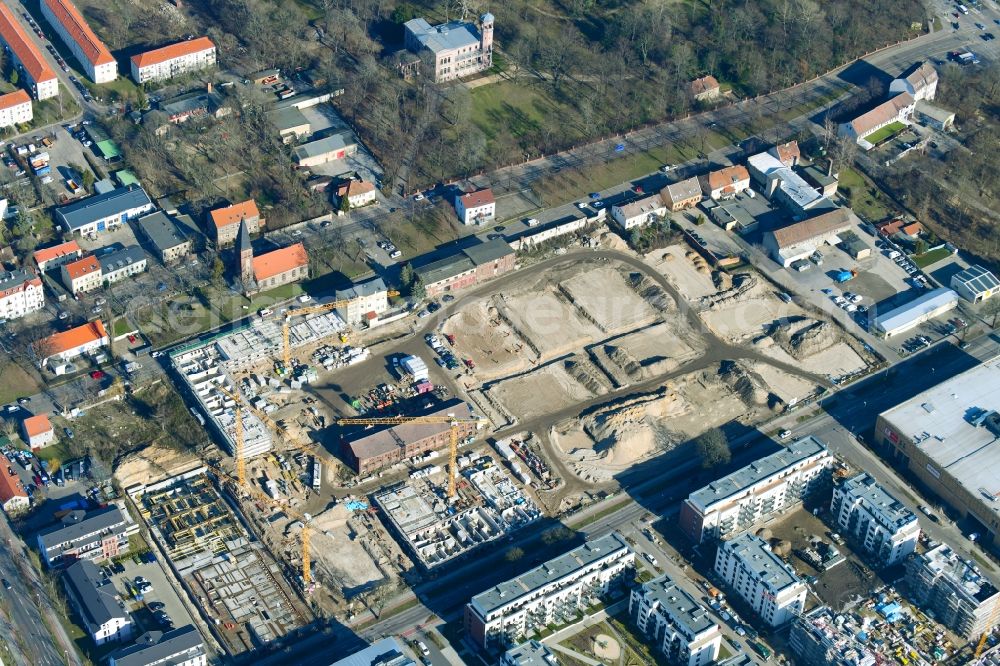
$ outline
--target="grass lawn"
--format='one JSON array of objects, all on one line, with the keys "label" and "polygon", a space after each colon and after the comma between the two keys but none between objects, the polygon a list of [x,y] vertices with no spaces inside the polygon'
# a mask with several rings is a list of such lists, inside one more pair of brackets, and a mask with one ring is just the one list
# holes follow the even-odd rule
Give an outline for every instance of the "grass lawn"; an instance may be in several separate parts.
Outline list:
[{"label": "grass lawn", "polygon": [[919,255],[913,255],[911,258],[918,268],[924,268],[944,259],[951,255],[950,251],[946,247],[942,247],[924,253]]},{"label": "grass lawn", "polygon": [[864,137],[867,142],[873,145],[877,145],[903,130],[908,126],[903,123],[899,122],[894,122]]},{"label": "grass lawn", "polygon": [[[69,450],[68,440],[62,437],[58,437],[53,445],[45,447],[34,452],[37,457],[42,460],[47,460],[49,464],[49,472],[51,473],[57,470],[63,462],[70,460],[74,457]],[[61,429],[57,429],[61,435]]]},{"label": "grass lawn", "polygon": [[113,336],[118,337],[124,335],[133,331],[136,328],[128,322],[126,318],[119,318],[115,320],[113,331]]},{"label": "grass lawn", "polygon": [[484,133],[490,139],[496,138],[498,126],[508,128],[511,134],[517,135],[536,130],[541,126],[545,115],[558,112],[557,106],[546,96],[528,84],[518,84],[508,81],[501,81],[496,83],[478,87],[471,91],[472,107],[471,119]]},{"label": "grass lawn", "polygon": [[0,375],[0,405],[12,402],[19,398],[33,395],[41,391],[41,386],[33,375],[19,365],[9,361],[2,369]]},{"label": "grass lawn", "polygon": [[148,307],[140,309],[136,314],[138,326],[149,339],[154,348],[170,344],[186,337],[200,333],[221,324],[219,313],[208,309],[194,297],[181,294],[157,308]]},{"label": "grass lawn", "polygon": [[881,191],[867,180],[861,173],[851,168],[843,168],[840,173],[840,188],[844,195],[849,201],[850,207],[861,216],[871,222],[879,221],[891,215],[892,211],[887,204],[883,203],[884,197]]}]

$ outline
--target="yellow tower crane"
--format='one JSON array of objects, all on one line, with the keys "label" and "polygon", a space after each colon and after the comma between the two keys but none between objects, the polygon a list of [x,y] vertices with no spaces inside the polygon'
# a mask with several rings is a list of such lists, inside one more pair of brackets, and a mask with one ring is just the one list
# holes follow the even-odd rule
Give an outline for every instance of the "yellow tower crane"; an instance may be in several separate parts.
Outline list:
[{"label": "yellow tower crane", "polygon": [[[311,314],[326,312],[348,306],[352,301],[360,299],[342,299],[326,303],[307,307],[287,310],[283,321],[282,332],[282,356],[285,368],[290,368],[291,359],[290,336],[290,332],[291,318],[297,316],[305,316]],[[391,290],[387,292],[387,297],[394,297],[399,295],[398,291]],[[347,341],[346,336],[342,335],[341,339],[342,343]]]},{"label": "yellow tower crane", "polygon": [[341,425],[397,425],[407,423],[418,423],[434,424],[447,423],[450,427],[449,472],[447,496],[449,500],[454,500],[456,493],[457,468],[458,432],[459,425],[463,423],[475,423],[479,428],[489,423],[483,418],[471,418],[463,419],[457,418],[452,414],[444,415],[414,416],[355,418],[337,418],[337,423]]}]

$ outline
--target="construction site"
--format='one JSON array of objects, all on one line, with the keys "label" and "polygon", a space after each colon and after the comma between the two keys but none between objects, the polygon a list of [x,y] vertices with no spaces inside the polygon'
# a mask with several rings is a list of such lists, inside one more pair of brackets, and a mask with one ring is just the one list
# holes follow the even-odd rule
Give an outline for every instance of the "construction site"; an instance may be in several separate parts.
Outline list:
[{"label": "construction site", "polygon": [[381,490],[373,495],[376,504],[381,508],[396,534],[409,548],[416,562],[428,570],[469,553],[481,545],[495,541],[539,519],[543,514],[526,489],[519,486],[504,469],[498,466],[491,457],[466,454],[458,459],[461,479],[457,484],[457,496],[449,501],[446,491],[447,473],[439,465],[430,465],[413,472],[409,481]]}]

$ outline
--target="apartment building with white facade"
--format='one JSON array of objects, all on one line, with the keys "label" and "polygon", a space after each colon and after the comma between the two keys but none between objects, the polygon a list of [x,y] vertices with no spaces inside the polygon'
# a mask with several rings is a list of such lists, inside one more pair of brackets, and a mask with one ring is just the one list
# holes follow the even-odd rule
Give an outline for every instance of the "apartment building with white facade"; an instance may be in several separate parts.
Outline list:
[{"label": "apartment building with white facade", "polygon": [[110,506],[103,509],[87,512],[76,510],[63,517],[59,525],[41,531],[37,536],[37,545],[43,562],[50,568],[64,566],[74,561],[85,559],[100,561],[127,553],[129,549],[128,533],[130,524],[117,506]]},{"label": "apartment building with white facade", "polygon": [[486,12],[480,18],[479,28],[471,22],[458,21],[432,26],[423,18],[414,18],[404,24],[406,48],[419,56],[427,71],[436,83],[471,75],[490,68],[492,63],[494,16]]},{"label": "apartment building with white facade", "polygon": [[117,77],[117,62],[105,44],[98,38],[75,5],[69,0],[43,0],[39,2],[42,14],[77,60],[88,77],[97,84],[114,81]]},{"label": "apartment building with white facade", "polygon": [[0,127],[9,127],[18,124],[30,122],[33,118],[33,112],[31,99],[27,92],[19,89],[13,92],[2,95],[0,95]]},{"label": "apartment building with white facade", "polygon": [[17,319],[31,313],[43,309],[45,304],[44,293],[41,279],[33,273],[22,269],[12,271],[0,272],[0,319],[5,320]]},{"label": "apartment building with white facade", "polygon": [[737,594],[771,627],[780,626],[804,611],[807,587],[790,566],[772,552],[766,541],[756,535],[745,533],[731,540],[723,542],[717,550],[715,571],[725,582],[731,590]]},{"label": "apartment building with white facade", "polygon": [[0,3],[0,39],[6,48],[6,57],[10,59],[11,67],[19,72],[24,85],[28,86],[32,96],[39,100],[47,99],[58,95],[58,78],[33,40],[29,37],[12,10],[6,4]]},{"label": "apartment building with white facade", "polygon": [[919,523],[915,514],[878,484],[868,473],[861,473],[835,486],[831,503],[831,513],[836,519],[840,532],[851,536],[876,563],[883,566],[892,566],[914,552],[920,533]]},{"label": "apartment building with white facade", "polygon": [[712,618],[705,607],[677,585],[665,574],[632,589],[629,602],[629,616],[649,642],[663,654],[670,663],[686,666],[701,666],[714,663],[718,657],[722,639],[720,627]]},{"label": "apartment building with white facade", "polygon": [[195,626],[189,624],[167,631],[150,630],[139,636],[133,644],[109,655],[107,666],[207,666],[207,655],[202,637]]},{"label": "apartment building with white facade", "polygon": [[981,574],[973,561],[965,558],[945,544],[941,544],[923,553],[915,554],[907,561],[906,582],[910,600],[941,623],[967,639],[974,640],[984,633],[992,630],[1000,613],[1000,593],[990,580]]},{"label": "apartment building with white facade", "polygon": [[217,58],[216,45],[207,37],[193,38],[134,55],[130,60],[132,78],[138,84],[169,79],[178,75],[215,66]]},{"label": "apartment building with white facade", "polygon": [[367,323],[370,313],[380,315],[389,309],[388,290],[382,278],[375,278],[363,282],[357,283],[346,289],[337,291],[335,297],[337,301],[344,300],[349,301],[346,305],[336,309],[337,314],[350,326],[355,326]]},{"label": "apartment building with white facade", "polygon": [[145,251],[137,245],[125,246],[127,247],[112,248],[100,253],[97,258],[100,264],[102,280],[108,283],[115,283],[146,270],[148,261]]},{"label": "apartment building with white facade", "polygon": [[487,650],[515,645],[549,624],[561,624],[575,618],[579,611],[591,605],[594,601],[605,597],[631,576],[635,566],[635,554],[620,535],[612,534],[590,541],[537,567],[474,596],[465,608],[465,625],[467,634],[476,645]]},{"label": "apartment building with white facade", "polygon": [[135,626],[129,613],[123,604],[119,604],[121,598],[110,579],[106,578],[93,562],[84,560],[75,563],[68,567],[63,577],[68,602],[74,607],[82,625],[96,645],[128,640],[132,637]]},{"label": "apartment building with white facade", "polygon": [[92,291],[101,287],[102,283],[102,276],[101,265],[98,259],[92,255],[88,255],[60,267],[60,273],[64,284],[73,295]]},{"label": "apartment building with white facade", "polygon": [[691,540],[697,543],[713,539],[723,539],[763,523],[799,505],[803,499],[828,485],[835,460],[821,440],[811,436],[797,440],[782,450],[758,460],[693,492],[682,504],[679,519],[681,528]]}]

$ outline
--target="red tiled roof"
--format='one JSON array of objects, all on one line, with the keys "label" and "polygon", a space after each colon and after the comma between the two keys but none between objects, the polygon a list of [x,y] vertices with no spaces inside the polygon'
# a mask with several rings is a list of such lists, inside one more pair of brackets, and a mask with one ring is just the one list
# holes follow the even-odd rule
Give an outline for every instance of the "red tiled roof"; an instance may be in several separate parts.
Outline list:
[{"label": "red tiled roof", "polygon": [[0,95],[0,110],[22,105],[26,103],[31,104],[31,99],[27,92],[22,89],[15,90],[16,91],[2,95]]},{"label": "red tiled roof", "polygon": [[368,193],[375,190],[375,186],[372,182],[352,180],[338,186],[337,194],[341,197],[345,195],[349,197]]},{"label": "red tiled roof", "polygon": [[235,224],[246,218],[259,217],[259,211],[257,206],[255,200],[251,199],[246,201],[210,211],[210,216],[216,228],[219,229]]},{"label": "red tiled roof", "polygon": [[42,0],[70,36],[79,46],[92,65],[103,65],[116,61],[105,44],[98,38],[74,4],[68,0]]},{"label": "red tiled roof", "polygon": [[832,232],[837,233],[850,227],[851,223],[850,213],[844,208],[838,208],[811,218],[804,220],[783,228],[776,229],[772,233],[779,248],[783,248],[815,238]]},{"label": "red tiled roof", "polygon": [[708,173],[708,183],[712,191],[734,185],[739,182],[749,180],[749,173],[745,167],[741,165],[736,165]]},{"label": "red tiled roof", "polygon": [[473,208],[495,203],[495,199],[490,187],[466,194],[460,197],[463,205],[466,209]]},{"label": "red tiled roof", "polygon": [[18,486],[19,477],[9,475],[5,469],[0,471],[0,503],[5,504],[15,497],[27,497],[27,493]]},{"label": "red tiled roof", "polygon": [[797,141],[792,141],[778,145],[775,148],[778,160],[787,166],[791,163],[800,158],[801,153]]},{"label": "red tiled roof", "polygon": [[40,414],[29,417],[24,420],[23,425],[25,431],[30,438],[50,431],[53,429],[47,415]]},{"label": "red tiled roof", "polygon": [[138,68],[142,68],[162,63],[177,58],[215,48],[215,44],[207,37],[199,37],[199,38],[183,41],[134,55],[131,60]]},{"label": "red tiled roof", "polygon": [[41,355],[48,357],[63,353],[89,343],[109,337],[101,320],[96,320],[64,332],[60,332],[38,341],[35,346],[36,351]]},{"label": "red tiled roof", "polygon": [[96,257],[92,255],[88,255],[77,260],[66,264],[63,267],[69,276],[71,280],[73,280],[101,270],[100,264]]},{"label": "red tiled roof", "polygon": [[878,127],[892,120],[897,119],[901,110],[906,107],[911,106],[915,103],[912,94],[905,92],[893,97],[851,121],[850,126],[854,129],[856,136],[863,137],[872,132]]},{"label": "red tiled roof", "polygon": [[308,256],[303,243],[297,243],[293,245],[266,253],[258,257],[253,257],[253,266],[255,277],[259,282],[284,273],[296,268],[308,265]]},{"label": "red tiled roof", "polygon": [[880,223],[876,225],[880,232],[888,236],[896,234],[904,225],[905,221],[900,219],[896,219],[891,221]]},{"label": "red tiled roof", "polygon": [[10,49],[36,84],[56,78],[54,72],[49,66],[40,52],[17,21],[13,13],[6,4],[0,3],[0,36]]},{"label": "red tiled roof", "polygon": [[76,240],[72,240],[51,247],[38,249],[34,253],[34,257],[36,264],[40,265],[44,263],[68,254],[76,254],[82,252]]},{"label": "red tiled roof", "polygon": [[901,228],[902,233],[908,236],[915,236],[923,231],[923,225],[919,222],[914,222]]},{"label": "red tiled roof", "polygon": [[692,94],[697,95],[720,87],[717,80],[714,76],[708,75],[694,80],[691,84],[691,88]]}]

